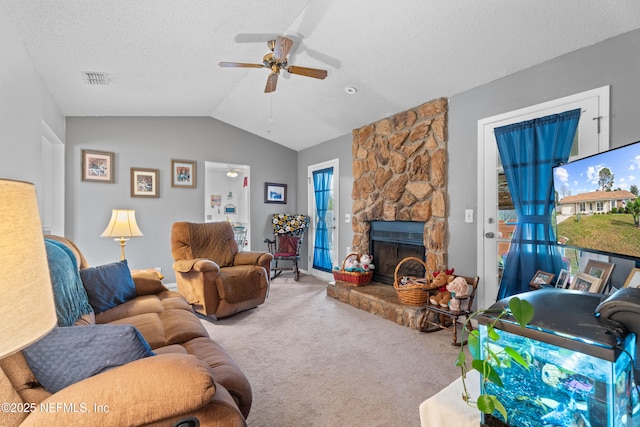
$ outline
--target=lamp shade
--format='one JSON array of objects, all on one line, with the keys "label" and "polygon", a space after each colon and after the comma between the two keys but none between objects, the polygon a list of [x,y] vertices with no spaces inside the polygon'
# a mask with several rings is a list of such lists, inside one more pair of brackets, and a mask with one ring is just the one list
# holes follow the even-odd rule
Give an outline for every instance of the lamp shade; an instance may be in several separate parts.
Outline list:
[{"label": "lamp shade", "polygon": [[101,235],[101,237],[111,237],[118,238],[143,236],[137,224],[134,210],[117,209],[113,209],[111,218],[105,230]]},{"label": "lamp shade", "polygon": [[35,188],[33,184],[19,181],[0,179],[0,357],[10,355],[33,343],[53,329],[57,322],[56,314],[46,252],[36,198]]}]

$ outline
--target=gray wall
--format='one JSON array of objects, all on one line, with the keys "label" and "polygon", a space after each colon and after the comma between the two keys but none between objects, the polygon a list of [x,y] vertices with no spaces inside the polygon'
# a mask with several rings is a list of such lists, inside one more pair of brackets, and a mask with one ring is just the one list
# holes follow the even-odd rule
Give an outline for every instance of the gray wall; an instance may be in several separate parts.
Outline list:
[{"label": "gray wall", "polygon": [[0,14],[0,89],[0,177],[27,181],[35,183],[38,192],[43,185],[43,168],[42,133],[43,121],[49,127],[59,140],[64,141],[65,137],[64,133],[65,127],[64,118],[57,105],[32,64],[31,60],[13,26]]},{"label": "gray wall", "polygon": [[[126,246],[126,255],[131,268],[161,267],[167,283],[176,280],[171,267],[170,230],[174,221],[204,222],[204,160],[250,165],[250,195],[252,231],[251,247],[255,250],[266,250],[263,239],[272,233],[268,215],[283,211],[293,211],[297,205],[297,152],[211,118],[113,117],[68,117],[67,122],[66,159],[66,235],[78,244],[92,266],[119,260],[119,246],[112,239],[99,237],[106,226],[113,208],[135,209],[138,223],[145,236],[131,239]],[[110,184],[81,181],[81,149],[115,152],[115,184]],[[159,169],[159,198],[130,198],[130,167]],[[197,160],[197,189],[188,189],[171,187],[171,159]],[[264,182],[288,183],[288,200],[286,205],[264,204]]]}]

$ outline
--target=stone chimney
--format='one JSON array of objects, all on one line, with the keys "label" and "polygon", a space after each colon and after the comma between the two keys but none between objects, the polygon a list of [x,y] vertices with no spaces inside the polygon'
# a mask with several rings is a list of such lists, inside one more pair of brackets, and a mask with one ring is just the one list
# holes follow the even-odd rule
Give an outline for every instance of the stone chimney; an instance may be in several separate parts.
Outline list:
[{"label": "stone chimney", "polygon": [[353,160],[352,166],[354,179],[352,192],[353,206],[352,226],[354,234],[352,246],[355,253],[369,253],[369,221],[407,221],[424,222],[424,243],[426,251],[426,261],[430,270],[443,270],[446,266],[446,208],[447,122],[448,104],[447,99],[441,98],[423,104],[417,107],[354,130],[352,146]]}]

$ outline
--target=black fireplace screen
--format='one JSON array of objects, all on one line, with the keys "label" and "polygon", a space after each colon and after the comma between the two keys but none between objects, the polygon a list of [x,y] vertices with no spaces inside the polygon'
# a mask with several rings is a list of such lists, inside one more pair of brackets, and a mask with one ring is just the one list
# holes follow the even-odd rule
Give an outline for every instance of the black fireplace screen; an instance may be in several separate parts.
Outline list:
[{"label": "black fireplace screen", "polygon": [[[413,257],[425,260],[424,236],[424,223],[418,222],[392,221],[371,221],[370,238],[370,251],[373,256],[373,260],[376,267],[372,280],[376,282],[392,285],[396,267],[404,258]],[[425,272],[423,266],[416,262],[404,262],[398,272],[398,276],[409,276],[424,277]]]}]

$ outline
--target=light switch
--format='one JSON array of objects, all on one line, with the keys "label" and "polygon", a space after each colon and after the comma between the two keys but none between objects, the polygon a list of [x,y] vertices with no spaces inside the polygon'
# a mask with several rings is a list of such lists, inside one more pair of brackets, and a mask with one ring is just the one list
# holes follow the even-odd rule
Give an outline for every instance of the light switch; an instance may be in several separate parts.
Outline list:
[{"label": "light switch", "polygon": [[465,212],[465,223],[473,223],[474,220],[473,217],[474,212],[473,209],[466,209]]},{"label": "light switch", "polygon": [[352,214],[349,213],[345,214],[345,223],[351,223],[351,215]]}]

